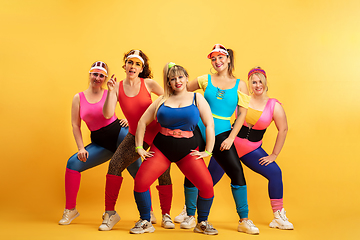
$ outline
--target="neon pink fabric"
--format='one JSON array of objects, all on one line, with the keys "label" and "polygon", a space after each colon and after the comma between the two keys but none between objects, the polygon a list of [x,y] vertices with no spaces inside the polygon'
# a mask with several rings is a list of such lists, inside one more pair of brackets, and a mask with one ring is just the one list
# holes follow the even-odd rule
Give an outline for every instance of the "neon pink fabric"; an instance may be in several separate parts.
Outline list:
[{"label": "neon pink fabric", "polygon": [[279,199],[270,199],[273,212],[276,212],[277,210],[281,211],[283,207],[283,198]]},{"label": "neon pink fabric", "polygon": [[[269,98],[267,103],[260,118],[252,128],[258,130],[262,130],[267,128],[271,123],[273,119],[273,114],[276,101],[277,102],[281,104],[278,100],[273,98]],[[262,142],[262,140],[258,142],[250,142],[249,140],[237,137],[236,136],[234,143],[236,147],[237,152],[240,158],[246,154],[253,151],[254,150],[261,146]],[[245,121],[243,125],[248,126],[246,122]]]},{"label": "neon pink fabric", "polygon": [[90,131],[95,131],[110,124],[116,120],[117,118],[115,114],[109,119],[106,119],[103,115],[103,106],[106,99],[107,94],[107,90],[106,91],[105,89],[102,97],[100,101],[96,103],[89,103],[86,98],[83,92],[79,92],[80,100],[80,117],[87,125]]},{"label": "neon pink fabric", "polygon": [[68,209],[72,209],[76,207],[76,202],[77,196],[79,189],[81,177],[81,173],[77,171],[66,168],[65,179],[65,188],[66,200],[66,204],[65,208]]},{"label": "neon pink fabric", "polygon": [[162,212],[162,215],[166,214],[166,213],[170,215],[171,204],[172,200],[172,184],[168,185],[157,185],[156,187],[159,193],[160,204]]},{"label": "neon pink fabric", "polygon": [[113,211],[115,210],[115,206],[118,196],[123,179],[123,177],[114,175],[107,174],[106,177],[105,196],[105,211]]},{"label": "neon pink fabric", "polygon": [[[119,87],[119,93],[118,100],[124,115],[128,121],[129,125],[129,133],[135,136],[136,131],[138,122],[142,115],[151,104],[152,103],[151,96],[146,87],[143,79],[141,77],[141,84],[139,93],[133,97],[129,97],[125,94],[123,85],[123,81],[120,82]],[[151,145],[155,136],[159,131],[161,127],[159,123],[158,124],[155,120],[149,124],[146,129],[144,140],[147,144]]]}]

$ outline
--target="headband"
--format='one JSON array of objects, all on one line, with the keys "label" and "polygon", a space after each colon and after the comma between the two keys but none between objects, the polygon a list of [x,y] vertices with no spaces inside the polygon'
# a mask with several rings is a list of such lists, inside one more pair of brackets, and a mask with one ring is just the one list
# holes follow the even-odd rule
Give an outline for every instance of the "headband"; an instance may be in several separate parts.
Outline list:
[{"label": "headband", "polygon": [[104,62],[98,61],[94,63],[91,68],[90,67],[89,73],[100,73],[106,76],[106,77],[108,76],[107,73],[108,73],[106,68],[106,64]]},{"label": "headband", "polygon": [[267,78],[266,73],[265,71],[259,68],[255,68],[251,70],[250,70],[248,74],[248,80],[250,79],[251,75],[253,75],[255,73],[260,73],[264,75],[265,77],[266,78]]},{"label": "headband", "polygon": [[126,60],[130,59],[131,58],[138,58],[143,64],[143,65],[145,64],[144,60],[140,55],[140,50],[134,50],[134,53],[130,54],[132,55],[127,56]]}]

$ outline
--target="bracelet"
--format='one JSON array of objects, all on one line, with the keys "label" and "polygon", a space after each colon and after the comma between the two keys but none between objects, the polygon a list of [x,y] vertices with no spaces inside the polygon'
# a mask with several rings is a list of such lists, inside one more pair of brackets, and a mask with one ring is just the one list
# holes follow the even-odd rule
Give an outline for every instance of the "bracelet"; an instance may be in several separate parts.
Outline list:
[{"label": "bracelet", "polygon": [[143,146],[138,146],[136,147],[135,148],[135,152],[137,152],[137,149],[143,149]]},{"label": "bracelet", "polygon": [[206,153],[210,156],[212,156],[212,153],[208,152],[210,151],[205,150],[205,154]]}]

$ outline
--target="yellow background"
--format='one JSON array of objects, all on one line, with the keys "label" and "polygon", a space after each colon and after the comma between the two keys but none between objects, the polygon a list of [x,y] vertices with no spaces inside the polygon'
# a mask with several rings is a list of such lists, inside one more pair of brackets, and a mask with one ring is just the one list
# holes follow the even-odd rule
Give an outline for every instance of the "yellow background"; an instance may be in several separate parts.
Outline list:
[{"label": "yellow background", "polygon": [[[71,100],[74,94],[88,88],[88,69],[95,60],[107,61],[111,71],[121,80],[125,75],[121,67],[123,54],[131,48],[143,50],[149,57],[155,80],[161,83],[161,71],[166,62],[173,61],[187,68],[191,79],[209,72],[211,66],[206,57],[215,43],[221,43],[236,52],[236,77],[246,80],[249,69],[259,65],[267,71],[269,84],[269,95],[282,101],[288,117],[289,131],[285,145],[277,161],[283,171],[285,208],[290,221],[296,226],[294,231],[273,230],[267,227],[272,218],[265,179],[246,169],[250,217],[260,229],[259,239],[359,239],[359,167],[360,99],[360,2],[356,0],[344,1],[319,0],[287,1],[237,1],[192,0],[172,1],[86,1],[0,0],[0,63],[2,92],[0,96],[1,126],[0,239],[92,239],[137,238],[127,233],[139,216],[132,194],[133,181],[128,173],[124,173],[125,179],[116,208],[122,219],[111,232],[97,232],[104,206],[104,186],[107,163],[83,173],[77,208],[82,215],[69,226],[58,226],[64,206],[64,176],[66,161],[77,149],[72,134],[70,119]],[[215,199],[209,219],[219,231],[218,239],[239,237],[249,239],[254,237],[236,232],[237,218],[227,176],[215,188]],[[184,230],[164,230],[157,224],[155,233],[137,237],[151,239],[178,239],[207,237]],[[183,204],[183,176],[174,164],[172,170],[174,191],[172,218],[181,211]],[[265,135],[264,148],[271,153],[277,130],[273,124]],[[155,214],[160,222],[160,211],[155,183],[152,188]],[[89,132],[83,123],[84,142],[89,143]]]}]

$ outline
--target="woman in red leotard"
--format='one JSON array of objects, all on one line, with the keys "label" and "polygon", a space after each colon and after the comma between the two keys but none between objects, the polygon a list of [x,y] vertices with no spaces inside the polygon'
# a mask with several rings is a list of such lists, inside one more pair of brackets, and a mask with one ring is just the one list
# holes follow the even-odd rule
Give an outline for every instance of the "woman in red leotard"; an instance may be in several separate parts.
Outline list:
[{"label": "woman in red leotard", "polygon": [[[114,113],[117,102],[119,102],[123,112],[129,123],[129,132],[120,145],[111,159],[106,177],[105,196],[105,212],[103,215],[103,221],[98,230],[110,230],[121,219],[115,210],[115,206],[123,179],[121,176],[122,171],[140,156],[135,150],[135,135],[138,122],[141,116],[152,102],[151,97],[151,93],[158,95],[163,95],[163,90],[157,82],[151,79],[152,75],[149,65],[148,57],[141,50],[131,50],[123,56],[124,63],[123,67],[126,73],[126,78],[118,83],[113,75],[108,82],[108,94],[104,105],[103,112],[105,118],[111,117]],[[170,168],[163,175],[159,177],[159,186],[157,186],[159,193],[161,207],[163,216],[162,220],[163,222],[162,226],[166,228],[174,228],[175,226],[171,219],[167,217],[170,211],[172,196],[172,185],[170,175]],[[159,124],[154,121],[149,125],[144,141],[144,147],[147,148],[151,145],[154,138],[160,128]]]}]

